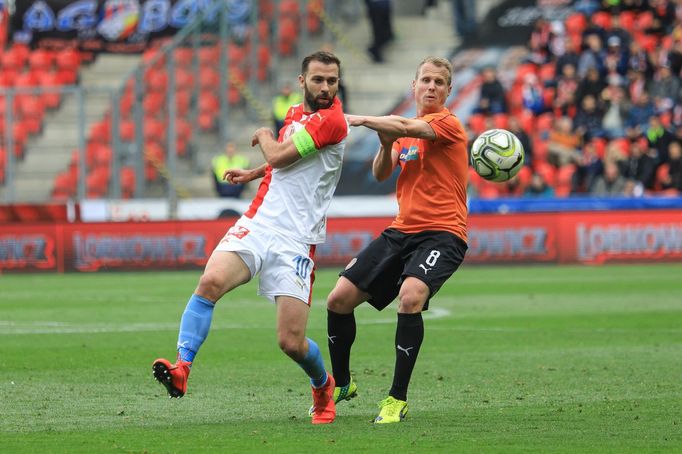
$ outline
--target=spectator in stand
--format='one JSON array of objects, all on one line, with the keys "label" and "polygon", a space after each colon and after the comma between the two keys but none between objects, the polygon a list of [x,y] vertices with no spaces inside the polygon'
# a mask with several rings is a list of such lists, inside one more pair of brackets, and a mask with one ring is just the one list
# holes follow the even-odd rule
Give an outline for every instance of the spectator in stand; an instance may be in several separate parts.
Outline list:
[{"label": "spectator in stand", "polygon": [[570,64],[577,68],[579,63],[580,57],[579,53],[576,50],[576,46],[574,42],[570,37],[566,37],[564,45],[564,53],[557,58],[555,65],[555,74],[563,74],[563,67],[568,64]]},{"label": "spectator in stand", "polygon": [[225,147],[224,153],[216,156],[212,159],[211,166],[216,193],[221,197],[239,198],[242,192],[245,187],[244,183],[233,183],[226,181],[223,177],[226,171],[232,169],[245,169],[249,167],[249,161],[247,157],[237,152],[236,145],[232,142],[228,142]]},{"label": "spectator in stand", "polygon": [[668,190],[672,189],[678,191],[678,193],[682,193],[682,145],[675,141],[670,143],[669,147],[669,151],[668,172],[663,174],[661,182],[662,189]]},{"label": "spectator in stand", "polygon": [[626,123],[626,133],[628,137],[632,138],[640,136],[648,129],[650,117],[657,115],[653,105],[647,92],[643,91],[636,100],[633,100],[633,104],[630,110]]},{"label": "spectator in stand", "polygon": [[452,8],[455,24],[455,29],[457,33],[463,40],[467,40],[476,37],[478,25],[476,14],[476,2],[473,0],[452,0]]},{"label": "spectator in stand", "polygon": [[555,119],[549,134],[548,143],[548,161],[556,167],[560,167],[576,160],[579,156],[578,150],[581,143],[580,137],[573,130],[573,124],[570,117],[561,117]]},{"label": "spectator in stand", "polygon": [[587,70],[587,72],[584,78],[581,79],[575,97],[577,104],[580,105],[586,96],[591,95],[598,99],[606,85],[604,81],[601,78],[598,70],[595,66]]},{"label": "spectator in stand", "polygon": [[529,197],[554,197],[554,189],[547,184],[542,174],[538,173],[534,173],[531,178],[529,185],[524,192],[524,196]]},{"label": "spectator in stand", "polygon": [[592,68],[596,68],[599,74],[600,78],[605,74],[604,59],[605,61],[605,53],[603,49],[603,44],[600,35],[594,33],[586,36],[585,39],[586,49],[581,53],[578,65],[578,74],[580,78],[585,78],[589,69]]},{"label": "spectator in stand", "polygon": [[647,76],[644,72],[632,70],[628,72],[627,79],[627,90],[630,100],[633,104],[637,103],[642,95],[647,92],[648,88]]},{"label": "spectator in stand", "polygon": [[676,6],[676,2],[665,0],[649,0],[649,6],[653,13],[654,17],[653,23],[651,27],[645,30],[646,33],[662,36],[671,32],[676,19]]},{"label": "spectator in stand", "polygon": [[533,154],[532,143],[529,136],[526,131],[522,130],[521,124],[517,116],[513,115],[509,117],[508,126],[508,130],[516,135],[523,147],[524,151],[524,165],[530,166],[532,163],[532,156]]},{"label": "spectator in stand", "polygon": [[372,31],[372,41],[367,50],[372,60],[376,63],[384,63],[383,53],[384,47],[394,39],[392,24],[392,0],[365,0],[367,11],[367,17],[370,23]]},{"label": "spectator in stand", "polygon": [[292,86],[290,82],[285,82],[282,86],[279,93],[273,98],[272,105],[274,121],[275,135],[277,137],[284,123],[288,110],[293,105],[301,103],[303,100],[302,95],[297,91],[292,91]]},{"label": "spectator in stand", "polygon": [[528,44],[529,50],[529,55],[527,60],[538,65],[542,65],[550,61],[551,55],[549,48],[552,36],[551,23],[541,18],[536,21],[533,26]]},{"label": "spectator in stand", "polygon": [[629,103],[621,86],[614,84],[609,84],[602,92],[601,98],[605,107],[602,122],[602,128],[607,138],[611,139],[625,137],[625,126],[629,108]]},{"label": "spectator in stand", "polygon": [[607,48],[604,57],[604,66],[607,75],[617,75],[623,78],[625,78],[628,68],[629,57],[627,48],[621,45],[621,39],[617,36],[610,36],[607,41]]},{"label": "spectator in stand", "polygon": [[668,60],[672,74],[680,76],[682,72],[682,39],[678,36],[673,42],[672,48],[668,54]]},{"label": "spectator in stand", "polygon": [[630,143],[630,155],[619,162],[621,174],[627,179],[635,181],[636,185],[651,190],[654,188],[656,165],[655,160],[647,154],[647,149],[648,145],[646,139],[641,139]]},{"label": "spectator in stand", "polygon": [[476,112],[488,115],[490,114],[507,113],[506,96],[504,88],[497,78],[495,67],[489,66],[483,69],[481,74],[482,80],[478,105]]},{"label": "spectator in stand", "polygon": [[622,27],[620,18],[620,14],[612,14],[611,17],[611,26],[609,30],[607,30],[606,36],[607,42],[612,37],[616,37],[619,39],[621,48],[629,51],[632,40],[632,36],[629,31]]},{"label": "spectator in stand", "polygon": [[582,153],[575,162],[576,169],[572,177],[572,194],[590,192],[596,178],[603,173],[603,163],[596,152],[594,141],[590,141],[584,145]]},{"label": "spectator in stand", "polygon": [[591,191],[590,190],[591,195],[604,197],[605,196],[621,196],[625,194],[626,184],[626,180],[620,173],[618,165],[614,161],[607,160],[604,165],[604,173],[596,179]]},{"label": "spectator in stand", "polygon": [[572,64],[567,64],[563,66],[563,70],[556,82],[556,89],[554,103],[553,107],[555,112],[559,112],[564,116],[573,116],[575,113],[575,96],[579,83],[575,68]]},{"label": "spectator in stand", "polygon": [[673,76],[670,65],[666,62],[658,67],[649,91],[655,107],[658,112],[663,112],[672,110],[680,90],[681,86],[679,77]]},{"label": "spectator in stand", "polygon": [[548,110],[544,100],[543,92],[543,88],[536,75],[531,73],[524,76],[524,81],[521,89],[522,97],[523,107],[536,115],[542,114]]},{"label": "spectator in stand", "polygon": [[654,114],[649,117],[649,119],[645,134],[650,148],[655,150],[657,166],[667,162],[669,158],[668,153],[670,144],[674,139],[674,135],[665,129],[658,115]]},{"label": "spectator in stand", "polygon": [[630,44],[630,50],[628,60],[628,71],[634,71],[642,73],[644,79],[649,78],[653,75],[653,66],[649,55],[642,47],[639,41],[633,40]]},{"label": "spectator in stand", "polygon": [[598,108],[596,98],[591,95],[586,95],[583,99],[579,108],[574,118],[573,123],[574,130],[579,136],[582,142],[585,142],[595,137],[601,137],[605,136],[602,126],[603,112]]}]

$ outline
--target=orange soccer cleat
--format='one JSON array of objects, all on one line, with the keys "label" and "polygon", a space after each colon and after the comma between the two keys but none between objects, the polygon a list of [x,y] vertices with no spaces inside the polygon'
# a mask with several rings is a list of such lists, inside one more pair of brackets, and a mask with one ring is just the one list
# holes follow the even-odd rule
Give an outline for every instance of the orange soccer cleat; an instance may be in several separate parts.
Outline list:
[{"label": "orange soccer cleat", "polygon": [[335,403],[333,398],[333,394],[335,389],[335,381],[331,374],[328,374],[327,382],[320,388],[312,388],[313,403],[312,414],[312,424],[328,424],[334,421],[336,413]]},{"label": "orange soccer cleat", "polygon": [[170,398],[179,398],[185,395],[187,388],[187,382],[190,371],[191,362],[186,362],[178,359],[176,363],[172,364],[167,359],[159,358],[153,362],[152,369],[154,378],[166,388]]}]

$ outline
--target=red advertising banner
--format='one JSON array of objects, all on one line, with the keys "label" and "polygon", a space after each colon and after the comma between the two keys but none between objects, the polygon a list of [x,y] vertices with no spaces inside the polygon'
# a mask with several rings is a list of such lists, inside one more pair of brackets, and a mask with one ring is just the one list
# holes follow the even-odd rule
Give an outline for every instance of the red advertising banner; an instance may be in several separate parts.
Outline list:
[{"label": "red advertising banner", "polygon": [[[662,210],[657,211],[578,212],[566,213],[490,215],[472,215],[469,220],[469,247],[465,263],[488,264],[513,263],[573,263],[596,264],[615,262],[682,261],[682,210]],[[0,224],[0,271],[70,271],[91,272],[103,270],[170,269],[202,268],[214,248],[236,219],[209,221],[104,223]],[[316,263],[320,266],[343,266],[391,223],[391,218],[335,218],[328,221],[327,241],[316,249]]]}]

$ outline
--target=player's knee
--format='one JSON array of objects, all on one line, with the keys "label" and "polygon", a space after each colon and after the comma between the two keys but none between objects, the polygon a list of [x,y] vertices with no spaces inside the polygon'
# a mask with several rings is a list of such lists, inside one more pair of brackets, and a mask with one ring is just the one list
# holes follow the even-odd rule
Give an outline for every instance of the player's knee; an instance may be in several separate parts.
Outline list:
[{"label": "player's knee", "polygon": [[327,308],[331,311],[340,314],[349,314],[363,301],[369,296],[364,294],[348,280],[341,278],[335,287],[329,295],[327,299]]},{"label": "player's knee", "polygon": [[217,274],[213,273],[205,273],[200,278],[195,294],[196,293],[213,301],[218,301],[223,296],[224,290],[223,291],[224,284]]},{"label": "player's knee", "polygon": [[278,337],[278,343],[280,350],[288,356],[296,361],[302,360],[305,355],[304,348],[304,344],[301,339],[296,336],[290,335],[282,335]]},{"label": "player's knee", "polygon": [[405,286],[404,284],[399,293],[399,312],[404,313],[416,313],[421,311],[429,295],[428,287],[424,286]]},{"label": "player's knee", "polygon": [[347,295],[335,288],[329,295],[327,301],[327,308],[331,311],[340,314],[344,314],[349,313],[353,311],[354,307],[350,302],[350,300]]}]

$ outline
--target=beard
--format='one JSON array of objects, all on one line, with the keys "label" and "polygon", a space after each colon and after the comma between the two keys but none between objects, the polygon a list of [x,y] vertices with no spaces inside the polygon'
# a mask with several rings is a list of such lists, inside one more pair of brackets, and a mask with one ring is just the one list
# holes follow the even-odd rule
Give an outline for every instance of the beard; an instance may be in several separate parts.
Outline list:
[{"label": "beard", "polygon": [[314,111],[331,107],[333,103],[335,96],[329,95],[322,95],[314,96],[308,89],[307,85],[304,85],[304,95],[306,103],[310,108]]}]

